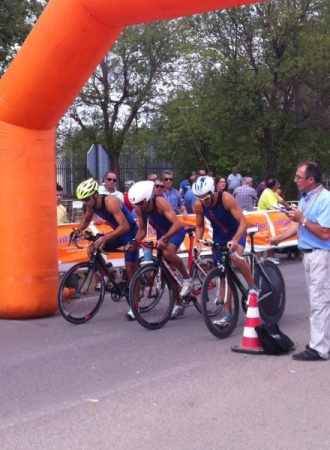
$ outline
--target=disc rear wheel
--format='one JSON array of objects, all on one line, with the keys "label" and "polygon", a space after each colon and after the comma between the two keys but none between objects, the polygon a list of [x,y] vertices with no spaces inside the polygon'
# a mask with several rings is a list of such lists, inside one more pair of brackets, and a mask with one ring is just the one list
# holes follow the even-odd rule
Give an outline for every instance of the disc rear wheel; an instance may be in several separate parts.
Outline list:
[{"label": "disc rear wheel", "polygon": [[260,263],[267,276],[276,290],[273,290],[270,284],[264,276],[258,266],[255,267],[254,279],[259,290],[259,301],[258,303],[260,316],[265,323],[275,323],[279,321],[283,315],[285,308],[286,296],[284,279],[280,270],[272,261],[265,260]]}]

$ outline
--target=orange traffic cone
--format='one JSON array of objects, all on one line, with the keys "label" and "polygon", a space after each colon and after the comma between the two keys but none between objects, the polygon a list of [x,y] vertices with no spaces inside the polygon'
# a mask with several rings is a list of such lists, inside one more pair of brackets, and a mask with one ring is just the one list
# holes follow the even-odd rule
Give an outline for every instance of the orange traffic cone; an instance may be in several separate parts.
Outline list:
[{"label": "orange traffic cone", "polygon": [[264,354],[264,351],[262,347],[259,339],[255,330],[255,327],[259,326],[261,323],[258,306],[258,301],[256,293],[251,293],[249,296],[248,306],[243,334],[242,342],[240,346],[234,346],[230,348],[235,352],[247,353],[252,354]]}]

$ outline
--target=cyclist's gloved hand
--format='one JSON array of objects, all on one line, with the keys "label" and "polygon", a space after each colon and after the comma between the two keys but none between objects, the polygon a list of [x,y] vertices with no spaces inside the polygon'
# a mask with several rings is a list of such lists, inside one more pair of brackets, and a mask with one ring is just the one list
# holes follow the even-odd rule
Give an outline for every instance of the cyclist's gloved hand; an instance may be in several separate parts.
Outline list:
[{"label": "cyclist's gloved hand", "polygon": [[81,234],[81,231],[77,229],[73,229],[73,231],[71,232],[69,236],[70,240],[71,241],[78,238]]},{"label": "cyclist's gloved hand", "polygon": [[195,245],[193,248],[193,253],[195,256],[199,256],[199,255],[201,252],[201,246]]},{"label": "cyclist's gloved hand", "polygon": [[131,251],[135,250],[136,244],[136,239],[132,239],[130,242],[125,245],[125,251],[128,251],[133,252]]}]

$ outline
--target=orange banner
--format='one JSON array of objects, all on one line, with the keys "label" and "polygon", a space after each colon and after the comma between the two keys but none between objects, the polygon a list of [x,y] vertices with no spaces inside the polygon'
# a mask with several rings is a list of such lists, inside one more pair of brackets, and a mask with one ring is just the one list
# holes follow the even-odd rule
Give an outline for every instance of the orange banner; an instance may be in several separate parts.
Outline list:
[{"label": "orange banner", "polygon": [[[263,212],[257,211],[247,213],[246,217],[249,227],[257,227],[259,231],[255,235],[255,247],[257,251],[265,250],[270,247],[268,238],[271,236],[275,236],[281,233],[291,222],[285,214],[277,211],[271,211]],[[86,249],[88,245],[88,241],[81,240],[78,245],[85,248],[79,249],[72,244],[69,247],[69,236],[73,228],[77,227],[77,223],[70,223],[66,224],[61,224],[57,226],[58,234],[58,255],[59,271],[62,272],[67,270],[75,263],[88,260]],[[110,258],[115,266],[120,266],[124,264],[124,253],[113,253],[109,255],[104,255],[105,258]],[[108,224],[97,225],[91,224],[88,229],[94,233],[110,232],[111,228]],[[188,220],[184,220],[183,216],[178,216],[185,226],[195,226],[195,215],[191,214]],[[180,254],[185,257],[185,251],[189,249],[189,238],[187,235],[180,248]],[[206,220],[204,239],[212,239],[212,229]],[[297,239],[293,238],[280,244],[279,247],[285,247],[297,245]],[[155,230],[150,226],[148,226],[147,240],[152,240],[156,238]],[[246,249],[248,251],[250,247],[248,237]],[[205,252],[209,252],[208,248]]]}]

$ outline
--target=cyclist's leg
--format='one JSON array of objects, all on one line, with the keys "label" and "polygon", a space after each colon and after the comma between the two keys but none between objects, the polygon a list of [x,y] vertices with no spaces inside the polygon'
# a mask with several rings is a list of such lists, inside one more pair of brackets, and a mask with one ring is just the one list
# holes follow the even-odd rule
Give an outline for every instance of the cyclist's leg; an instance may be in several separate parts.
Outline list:
[{"label": "cyclist's leg", "polygon": [[163,251],[163,255],[168,262],[180,272],[183,278],[183,285],[181,290],[178,294],[175,289],[174,297],[175,309],[175,314],[183,315],[184,307],[180,303],[180,297],[184,297],[190,294],[192,286],[192,280],[188,271],[184,264],[183,260],[176,254],[177,250],[180,246],[184,239],[186,230],[182,229],[174,236],[169,239],[167,245]]},{"label": "cyclist's leg", "polygon": [[251,289],[255,289],[257,293],[257,290],[256,285],[252,275],[250,267],[248,263],[242,255],[243,255],[245,244],[245,237],[240,239],[236,252],[237,255],[233,254],[230,256],[231,260],[235,265],[238,270],[243,276],[247,283],[249,290]]},{"label": "cyclist's leg", "polygon": [[184,240],[185,235],[185,231],[184,229],[180,230],[181,231],[169,239],[167,244],[163,251],[163,255],[167,261],[169,261],[182,275],[184,279],[190,279],[190,275],[188,271],[183,262],[182,258],[179,257],[176,252]]},{"label": "cyclist's leg", "polygon": [[[220,279],[220,287],[219,285],[220,293],[220,298],[225,300],[225,296],[228,300],[228,301],[224,303],[224,310],[226,314],[226,315],[231,316],[232,312],[231,291],[227,289],[225,277],[224,277]],[[217,261],[221,261],[222,259],[222,253],[220,250],[217,250],[213,251],[213,258],[216,266]]]},{"label": "cyclist's leg", "polygon": [[[106,242],[103,248],[105,252],[110,252],[118,249],[119,248],[124,246],[133,239],[135,235],[135,231],[130,231],[124,235],[116,238],[110,239]],[[137,249],[131,252],[127,251],[125,253],[125,266],[127,274],[129,281],[131,280],[136,271],[138,267],[138,257],[139,253]],[[124,316],[129,320],[135,320],[134,314],[132,313],[131,308]]]}]

